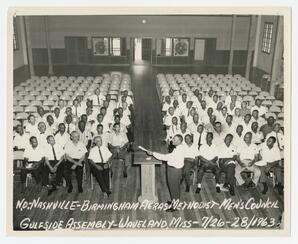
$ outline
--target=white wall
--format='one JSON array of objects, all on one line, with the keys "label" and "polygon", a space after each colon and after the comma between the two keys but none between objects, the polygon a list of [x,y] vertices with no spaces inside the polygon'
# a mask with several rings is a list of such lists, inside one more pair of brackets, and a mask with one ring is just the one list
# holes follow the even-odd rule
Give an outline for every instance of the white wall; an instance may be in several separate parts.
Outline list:
[{"label": "white wall", "polygon": [[[191,49],[193,49],[193,39],[196,37],[202,37],[217,38],[217,50],[229,50],[230,46],[230,41],[232,16],[49,16],[49,25],[51,44],[51,48],[64,48],[64,36],[87,36],[90,41],[92,36],[149,37],[191,37]],[[249,20],[249,16],[238,16],[236,24],[235,50],[246,50],[248,37]],[[35,17],[30,18],[30,24],[32,36],[32,48],[38,48],[45,47],[44,23],[44,17]],[[146,19],[147,23],[142,25],[142,19]]]}]

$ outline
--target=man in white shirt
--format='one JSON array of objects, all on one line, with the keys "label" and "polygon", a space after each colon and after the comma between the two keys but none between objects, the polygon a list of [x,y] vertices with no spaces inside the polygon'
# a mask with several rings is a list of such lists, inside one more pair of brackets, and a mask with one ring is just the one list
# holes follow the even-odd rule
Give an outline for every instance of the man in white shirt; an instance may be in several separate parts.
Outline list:
[{"label": "man in white shirt", "polygon": [[173,139],[173,144],[176,148],[170,153],[166,154],[162,154],[154,152],[148,151],[148,155],[152,156],[159,160],[168,162],[167,163],[167,177],[170,195],[172,200],[167,203],[171,206],[170,208],[166,210],[171,212],[176,211],[171,205],[172,201],[175,200],[179,200],[180,198],[180,183],[182,175],[184,163],[185,154],[184,153],[184,148],[182,145],[183,139],[181,135],[176,135]]},{"label": "man in white shirt", "polygon": [[193,138],[194,138],[193,140],[195,145],[197,146],[198,150],[199,150],[202,145],[205,144],[206,144],[206,138],[207,134],[204,130],[204,128],[203,124],[199,124],[197,128],[197,132],[193,134]]},{"label": "man in white shirt", "polygon": [[110,187],[109,173],[112,154],[107,147],[102,145],[102,141],[101,136],[95,136],[94,139],[95,146],[90,150],[90,153],[88,159],[89,159],[90,167],[91,174],[95,177],[101,188],[102,192],[103,192],[108,196],[111,194]]},{"label": "man in white shirt", "polygon": [[262,101],[260,99],[256,99],[255,101],[255,105],[252,107],[252,111],[254,110],[258,110],[259,116],[263,117],[267,113],[268,109],[260,104],[262,104]]},{"label": "man in white shirt", "polygon": [[172,106],[171,97],[170,96],[166,96],[165,98],[165,102],[163,103],[162,110],[163,111],[167,112],[170,106],[171,107]]},{"label": "man in white shirt", "polygon": [[31,136],[29,140],[31,145],[27,147],[24,152],[24,167],[21,168],[21,192],[24,192],[26,179],[28,173],[31,173],[36,182],[38,188],[37,189],[38,193],[41,189],[41,184],[43,168],[45,153],[42,147],[38,145],[38,142],[36,137],[35,136]]},{"label": "man in white shirt", "polygon": [[65,154],[63,149],[61,145],[55,142],[54,136],[50,134],[47,138],[48,145],[45,149],[45,165],[43,171],[43,184],[48,186],[49,184],[49,173],[53,174],[56,173],[56,177],[55,182],[52,182],[52,188],[48,190],[48,195],[49,195],[53,194],[51,193],[56,190],[56,186],[58,183],[58,185],[62,184],[63,166],[64,154]]},{"label": "man in white shirt", "polygon": [[65,114],[61,112],[59,107],[55,107],[54,109],[53,116],[52,114],[54,121],[54,123],[59,124],[59,123],[63,123],[65,118]]},{"label": "man in white shirt", "polygon": [[196,112],[193,116],[193,119],[192,124],[191,122],[188,126],[191,134],[195,134],[197,131],[197,129],[198,125],[202,122],[199,120],[199,116]]},{"label": "man in white shirt", "polygon": [[[257,186],[261,173],[260,169],[254,164],[258,161],[258,148],[256,145],[251,142],[252,138],[252,134],[251,132],[247,132],[244,136],[244,140],[242,144],[237,147],[238,155],[238,159],[237,157],[238,164],[236,165],[235,172],[235,176],[239,185],[242,185],[247,188],[253,188]],[[251,177],[247,177],[248,172],[252,172],[253,176]],[[242,177],[241,171],[242,172],[243,171],[246,173],[242,175],[244,176],[245,180]]]},{"label": "man in white shirt", "polygon": [[88,151],[91,146],[92,138],[91,132],[86,128],[86,124],[85,121],[81,120],[80,120],[78,124],[78,128],[77,132],[79,133],[80,141],[84,144]]},{"label": "man in white shirt", "polygon": [[197,186],[196,193],[200,193],[202,180],[205,172],[210,170],[215,176],[216,186],[216,190],[218,194],[220,191],[219,178],[219,174],[220,172],[217,163],[217,158],[218,160],[217,153],[217,148],[212,142],[213,138],[213,134],[210,132],[208,132],[206,138],[206,144],[205,144],[200,147],[199,154],[199,168],[197,177],[197,181],[198,185]]},{"label": "man in white shirt", "polygon": [[65,158],[66,160],[64,168],[64,174],[65,178],[68,188],[68,193],[72,193],[73,187],[71,180],[71,175],[73,169],[76,173],[76,177],[78,185],[78,192],[81,193],[83,192],[82,184],[83,174],[83,165],[85,160],[85,156],[87,152],[86,146],[81,142],[80,141],[80,137],[78,132],[77,131],[73,131],[70,136],[71,136],[71,140],[67,142],[64,149],[65,151]]},{"label": "man in white shirt", "polygon": [[97,136],[100,136],[102,141],[102,145],[106,147],[108,146],[109,138],[109,133],[103,131],[103,126],[102,124],[98,124],[96,130],[95,134],[94,132],[93,135],[93,140],[94,142],[94,138]]},{"label": "man in white shirt", "polygon": [[65,118],[65,123],[66,131],[69,135],[74,131],[76,130],[76,126],[73,122],[73,118],[72,115],[67,115]]},{"label": "man in white shirt", "polygon": [[259,116],[259,112],[256,108],[255,110],[252,110],[252,114],[251,121],[254,122],[258,122],[259,127],[260,127],[266,124],[266,120],[264,118],[260,117]]},{"label": "man in white shirt", "polygon": [[226,119],[224,123],[223,124],[223,132],[227,134],[231,134],[233,135],[235,133],[236,129],[233,122],[233,116],[229,114],[229,115],[226,116]]},{"label": "man in white shirt", "polygon": [[257,122],[255,121],[254,121],[251,126],[252,139],[252,143],[257,144],[255,145],[259,145],[262,142],[264,138],[262,133],[259,130],[258,132],[258,127],[259,127]]},{"label": "man in white shirt", "polygon": [[243,127],[243,134],[247,134],[246,133],[251,131],[251,116],[250,114],[246,114],[244,117],[244,119],[241,124]]},{"label": "man in white shirt", "polygon": [[185,155],[184,164],[184,175],[186,183],[186,192],[188,192],[190,191],[191,179],[192,170],[194,170],[195,165],[197,162],[197,158],[199,154],[198,147],[193,143],[193,139],[191,135],[189,134],[187,134],[184,138],[185,143],[183,145]]},{"label": "man in white shirt", "polygon": [[110,135],[109,140],[108,146],[113,155],[113,158],[119,159],[123,164],[124,166],[123,173],[123,177],[126,178],[127,176],[128,158],[128,150],[129,142],[126,134],[125,133],[121,133],[120,129],[120,125],[119,123],[115,123],[113,127],[113,130]]},{"label": "man in white shirt", "polygon": [[163,123],[165,127],[166,130],[169,128],[172,123],[172,119],[175,115],[174,114],[174,109],[173,107],[169,107],[167,115],[164,117]]},{"label": "man in white shirt", "polygon": [[25,132],[29,134],[31,136],[35,136],[39,133],[38,128],[35,117],[32,113],[31,115],[28,116],[28,122],[30,122],[26,125],[25,129]]},{"label": "man in white shirt", "polygon": [[16,150],[20,151],[24,151],[26,147],[30,146],[29,138],[30,138],[29,134],[25,133],[24,134],[24,130],[22,126],[22,125],[18,124],[16,128],[16,133],[13,140],[14,149],[16,152]]},{"label": "man in white shirt", "polygon": [[275,137],[276,138],[276,142],[274,146],[278,148],[280,151],[282,153],[284,149],[284,136],[279,123],[275,123],[273,126],[273,131],[269,133],[266,136],[266,141],[267,139],[267,138],[271,137]]},{"label": "man in white shirt", "polygon": [[49,135],[51,134],[47,131],[46,124],[43,122],[39,122],[38,125],[38,129],[39,133],[37,134],[36,135],[38,142],[39,146],[43,147],[43,148],[47,147],[47,139],[46,139],[48,135]]},{"label": "man in white shirt", "polygon": [[219,122],[215,122],[214,129],[213,137],[213,141],[212,143],[216,146],[221,146],[223,144],[225,137],[226,134],[223,132],[221,122],[217,121]]},{"label": "man in white shirt", "polygon": [[58,124],[54,122],[53,116],[49,114],[48,116],[47,114],[46,121],[47,123],[46,124],[48,133],[53,134],[51,135],[55,135],[57,133],[58,127],[57,129],[58,125]]},{"label": "man in white shirt", "polygon": [[58,127],[58,132],[55,136],[55,140],[57,144],[61,144],[59,145],[62,146],[63,149],[65,145],[70,139],[70,135],[67,133],[66,132],[65,124],[64,123],[60,123]]},{"label": "man in white shirt", "polygon": [[42,106],[38,106],[37,109],[37,114],[36,121],[37,123],[42,122],[46,123],[46,117],[45,112]]},{"label": "man in white shirt", "polygon": [[226,174],[225,176],[225,180],[224,187],[228,189],[231,195],[234,196],[235,194],[235,190],[234,192],[236,182],[235,177],[235,168],[237,161],[236,162],[237,157],[237,153],[236,149],[231,142],[232,142],[233,138],[233,134],[228,134],[225,136],[224,143],[219,148],[218,146],[219,152],[218,151],[219,162],[218,160],[219,168]]},{"label": "man in white shirt", "polygon": [[243,127],[242,125],[238,125],[236,128],[235,133],[232,135],[234,136],[233,140],[233,144],[236,148],[242,145],[244,136],[243,131]]},{"label": "man in white shirt", "polygon": [[268,186],[266,182],[267,179],[266,179],[269,174],[269,172],[273,172],[276,178],[277,183],[277,187],[279,194],[282,194],[283,187],[282,181],[283,183],[282,176],[282,167],[280,166],[281,156],[278,147],[273,146],[276,142],[276,138],[272,136],[271,136],[265,142],[260,145],[260,153],[259,157],[260,161],[256,162],[256,165],[260,167],[261,172],[260,181],[263,185],[263,189],[262,194],[266,194],[268,190]]},{"label": "man in white shirt", "polygon": [[109,131],[109,125],[108,123],[104,123],[107,121],[103,121],[103,117],[104,118],[102,114],[100,112],[97,116],[97,121],[92,124],[91,128],[91,132],[94,134],[96,134],[97,127],[100,123],[103,127],[103,132],[105,133]]},{"label": "man in white shirt", "polygon": [[98,87],[95,91],[95,94],[94,94],[90,96],[90,100],[92,101],[93,106],[100,106],[102,105],[104,100],[105,100],[105,96],[104,96],[100,93],[100,89]]},{"label": "man in white shirt", "polygon": [[233,119],[235,126],[237,126],[243,123],[243,117],[242,117],[240,112],[240,108],[236,108],[235,111],[235,115],[234,113]]},{"label": "man in white shirt", "polygon": [[172,122],[167,131],[166,140],[167,144],[170,145],[174,136],[179,133],[180,130],[177,117],[173,116],[175,117],[172,117]]}]

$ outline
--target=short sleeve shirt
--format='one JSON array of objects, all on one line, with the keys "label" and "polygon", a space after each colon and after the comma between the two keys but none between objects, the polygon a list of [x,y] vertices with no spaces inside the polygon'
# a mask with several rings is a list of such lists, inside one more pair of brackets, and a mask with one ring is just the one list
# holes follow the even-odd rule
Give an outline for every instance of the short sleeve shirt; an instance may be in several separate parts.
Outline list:
[{"label": "short sleeve shirt", "polygon": [[74,159],[78,159],[82,158],[82,157],[87,151],[86,147],[83,143],[79,141],[76,145],[71,141],[70,141],[66,143],[65,148],[65,153],[69,156]]}]

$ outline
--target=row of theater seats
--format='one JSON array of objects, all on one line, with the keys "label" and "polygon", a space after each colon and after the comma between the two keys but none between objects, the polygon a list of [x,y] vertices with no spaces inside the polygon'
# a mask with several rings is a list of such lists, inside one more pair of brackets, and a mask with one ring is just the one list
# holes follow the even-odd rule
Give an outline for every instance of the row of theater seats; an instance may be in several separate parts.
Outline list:
[{"label": "row of theater seats", "polygon": [[48,77],[46,76],[40,76],[42,77],[35,76],[13,88],[13,120],[14,126],[27,119],[29,114],[36,114],[38,106],[42,106],[46,112],[51,112],[57,104],[59,100],[64,100],[70,107],[74,98],[79,95],[83,96],[85,100],[94,94],[94,92],[98,87],[101,95],[106,96],[108,93],[111,97],[111,100],[118,100],[118,96],[124,91],[128,91],[128,95],[132,97],[133,95],[131,88],[131,80],[130,75],[121,72],[113,71],[115,72],[105,73],[100,76],[95,77],[91,76],[86,77],[82,76],[74,77],[76,76],[59,76],[61,77],[53,76]]},{"label": "row of theater seats", "polygon": [[199,90],[205,96],[210,89],[214,90],[221,101],[224,101],[226,96],[227,96],[232,92],[237,95],[237,101],[245,101],[248,103],[248,107],[253,107],[255,99],[259,99],[262,101],[262,105],[268,107],[268,112],[265,117],[272,116],[280,122],[283,127],[284,111],[284,106],[283,101],[278,100],[267,92],[258,87],[245,78],[238,74],[233,75],[227,74],[226,75],[220,74],[182,74],[167,74],[157,73],[157,87],[158,85],[160,95],[162,99],[172,91],[174,96],[185,93],[190,97],[194,96],[194,90]]}]

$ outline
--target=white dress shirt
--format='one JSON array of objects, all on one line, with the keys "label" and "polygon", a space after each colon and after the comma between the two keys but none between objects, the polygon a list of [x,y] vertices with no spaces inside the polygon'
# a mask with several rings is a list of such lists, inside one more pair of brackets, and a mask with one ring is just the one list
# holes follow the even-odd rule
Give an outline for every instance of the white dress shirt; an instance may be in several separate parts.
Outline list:
[{"label": "white dress shirt", "polygon": [[82,158],[87,151],[86,147],[83,143],[79,141],[76,145],[71,141],[71,140],[67,142],[65,146],[65,154],[66,154],[72,158],[74,159],[78,159]]},{"label": "white dress shirt", "polygon": [[217,156],[218,152],[218,147],[212,143],[210,146],[206,143],[201,146],[199,151],[199,155],[203,157],[207,160],[209,160],[209,161],[213,159]]},{"label": "white dress shirt", "polygon": [[241,161],[246,159],[253,160],[258,153],[259,151],[257,145],[256,145],[252,143],[249,145],[247,145],[243,140],[243,143],[237,147],[237,150],[239,154],[240,158]]},{"label": "white dress shirt", "polygon": [[256,165],[261,166],[265,166],[268,164],[266,163],[271,163],[276,161],[281,160],[281,156],[280,152],[278,148],[273,146],[270,150],[266,143],[267,142],[265,142],[260,145],[260,154],[262,158],[263,159],[257,162],[256,161]]},{"label": "white dress shirt", "polygon": [[113,133],[110,133],[109,139],[109,143],[113,146],[119,146],[120,148],[124,146],[127,142],[128,144],[128,139],[126,134],[122,133],[116,134],[115,132],[111,132]]},{"label": "white dress shirt", "polygon": [[59,161],[65,153],[62,146],[60,144],[56,143],[55,142],[52,149],[52,145],[48,144],[47,148],[46,146],[45,149],[45,157],[49,160],[55,160],[53,150],[54,147],[54,149],[56,157],[57,158],[55,159]]},{"label": "white dress shirt", "polygon": [[64,149],[65,144],[70,140],[70,135],[66,132],[63,133],[65,134],[61,134],[59,131],[55,136],[55,141],[56,143],[61,145]]},{"label": "white dress shirt", "polygon": [[14,139],[13,138],[13,143],[14,147],[17,147],[19,149],[24,149],[28,147],[29,145],[30,147],[30,140],[29,142],[30,137],[29,134],[25,133],[22,134],[24,135],[21,135],[17,133],[16,132]]},{"label": "white dress shirt", "polygon": [[25,149],[24,154],[24,158],[27,158],[29,162],[36,162],[40,161],[44,156],[45,158],[45,153],[44,149],[40,146],[39,145],[35,148],[34,149],[31,145],[26,148]]},{"label": "white dress shirt", "polygon": [[28,123],[25,128],[25,132],[27,133],[31,136],[37,136],[35,135],[39,134],[39,132],[38,127],[36,122],[33,126],[31,123]]},{"label": "white dress shirt", "polygon": [[[112,155],[112,154],[106,146],[102,146],[99,148],[97,147],[99,146],[94,146],[90,151],[89,157],[87,157],[95,163],[108,163],[107,162],[110,158]],[[103,161],[104,162],[102,162],[101,157],[99,151],[99,149],[100,149]]]},{"label": "white dress shirt", "polygon": [[180,167],[181,169],[184,165],[184,160],[185,156],[184,152],[184,148],[182,145],[178,145],[171,153],[167,154],[162,154],[154,152],[153,155],[156,159],[164,161],[168,161],[167,162],[168,165],[179,169]]},{"label": "white dress shirt", "polygon": [[181,146],[183,146],[184,154],[185,158],[190,158],[195,159],[195,156],[196,158],[199,154],[198,146],[193,143],[191,146],[190,144],[190,146],[185,143]]}]

